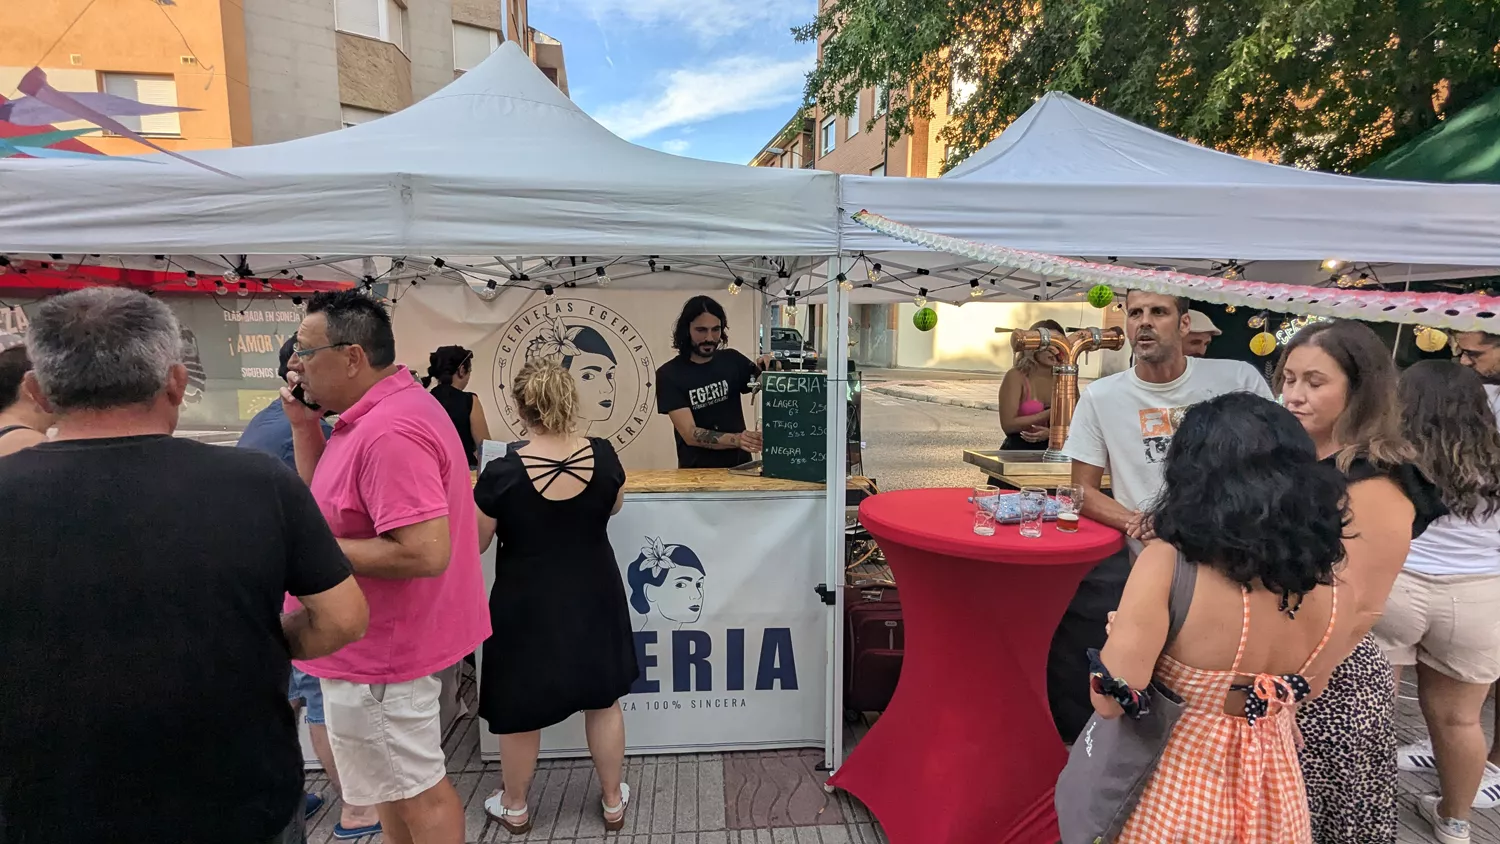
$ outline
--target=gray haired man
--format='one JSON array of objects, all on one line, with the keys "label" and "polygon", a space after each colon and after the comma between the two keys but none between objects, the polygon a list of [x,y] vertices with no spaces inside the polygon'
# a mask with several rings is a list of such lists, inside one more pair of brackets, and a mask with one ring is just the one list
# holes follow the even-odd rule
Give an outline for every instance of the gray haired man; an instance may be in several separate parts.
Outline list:
[{"label": "gray haired man", "polygon": [[[35,312],[26,342],[33,367],[22,388],[57,418],[57,439],[0,459],[0,657],[8,681],[0,683],[0,839],[33,842],[302,842],[302,762],[290,708],[284,703],[291,659],[329,654],[364,634],[367,603],[307,488],[277,460],[256,452],[219,448],[172,437],[188,384],[179,325],[165,304],[139,293],[98,287],[50,299]],[[284,592],[300,596],[304,610],[282,618],[280,609]]]}]

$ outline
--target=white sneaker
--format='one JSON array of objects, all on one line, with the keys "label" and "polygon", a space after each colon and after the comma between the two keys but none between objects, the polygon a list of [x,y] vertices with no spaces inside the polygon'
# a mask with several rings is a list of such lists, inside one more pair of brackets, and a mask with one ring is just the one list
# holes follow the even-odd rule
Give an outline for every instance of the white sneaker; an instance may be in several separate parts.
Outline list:
[{"label": "white sneaker", "polygon": [[1441,844],[1470,844],[1470,823],[1466,821],[1440,817],[1438,807],[1440,800],[1437,795],[1424,795],[1419,797],[1418,808],[1421,814],[1431,826],[1435,837]]},{"label": "white sneaker", "polygon": [[1437,769],[1431,738],[1400,747],[1397,752],[1398,768],[1403,771],[1426,773],[1435,773]]},{"label": "white sneaker", "polygon": [[[1431,739],[1424,740],[1400,747],[1397,752],[1398,768],[1403,771],[1436,774],[1437,768]],[[1474,809],[1492,809],[1500,806],[1500,768],[1491,763],[1486,763],[1486,768],[1478,791],[1471,805]]]},{"label": "white sneaker", "polygon": [[1491,763],[1486,763],[1486,768],[1478,791],[1471,805],[1477,809],[1490,809],[1500,806],[1500,768]]}]

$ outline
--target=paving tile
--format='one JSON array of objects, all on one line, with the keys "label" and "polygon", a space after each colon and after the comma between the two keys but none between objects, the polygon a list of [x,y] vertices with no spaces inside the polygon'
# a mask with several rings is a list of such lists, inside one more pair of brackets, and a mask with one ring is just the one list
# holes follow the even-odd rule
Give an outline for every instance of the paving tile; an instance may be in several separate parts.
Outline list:
[{"label": "paving tile", "polygon": [[698,809],[700,800],[699,783],[699,763],[683,758],[676,766],[675,776],[676,782],[675,829],[679,832],[696,831],[699,827]]},{"label": "paving tile", "polygon": [[699,763],[699,830],[720,830],[726,828],[726,804],[728,799],[725,788],[724,761],[721,754],[713,754]]},{"label": "paving tile", "polygon": [[[730,833],[722,830],[716,831],[703,831],[698,834],[698,844],[731,844]],[[733,844],[738,844],[738,839],[733,839]]]},{"label": "paving tile", "polygon": [[849,827],[841,826],[827,826],[820,829],[821,837],[821,844],[854,844]]},{"label": "paving tile", "polygon": [[653,810],[650,831],[654,833],[671,833],[675,831],[676,781],[677,767],[671,759],[664,763],[658,762],[655,766],[656,780],[653,795]]}]

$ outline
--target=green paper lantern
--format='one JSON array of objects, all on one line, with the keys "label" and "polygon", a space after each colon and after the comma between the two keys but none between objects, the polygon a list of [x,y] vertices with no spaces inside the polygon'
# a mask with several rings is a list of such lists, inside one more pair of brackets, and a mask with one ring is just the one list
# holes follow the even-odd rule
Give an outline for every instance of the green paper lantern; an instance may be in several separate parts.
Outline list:
[{"label": "green paper lantern", "polygon": [[1087,297],[1089,303],[1094,307],[1098,309],[1102,309],[1108,307],[1113,301],[1115,295],[1113,290],[1106,285],[1101,284],[1095,286],[1089,290]]},{"label": "green paper lantern", "polygon": [[913,323],[915,327],[924,332],[932,330],[937,323],[937,315],[934,309],[928,307],[924,307],[917,310],[913,316]]}]

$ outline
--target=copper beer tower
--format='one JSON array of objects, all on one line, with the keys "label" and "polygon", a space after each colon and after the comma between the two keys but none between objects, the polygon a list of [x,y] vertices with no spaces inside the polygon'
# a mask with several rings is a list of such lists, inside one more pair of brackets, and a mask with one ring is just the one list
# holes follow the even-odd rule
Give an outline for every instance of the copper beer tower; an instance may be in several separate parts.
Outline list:
[{"label": "copper beer tower", "polygon": [[1019,352],[1036,351],[1049,348],[1055,353],[1059,363],[1053,367],[1055,382],[1051,405],[1051,420],[1047,450],[1042,458],[1046,462],[1068,462],[1062,451],[1068,435],[1079,394],[1078,381],[1078,361],[1083,353],[1103,349],[1118,350],[1124,347],[1125,337],[1120,328],[1090,328],[1076,331],[1069,335],[1059,334],[1046,328],[1013,331],[1011,343],[1013,350]]}]

